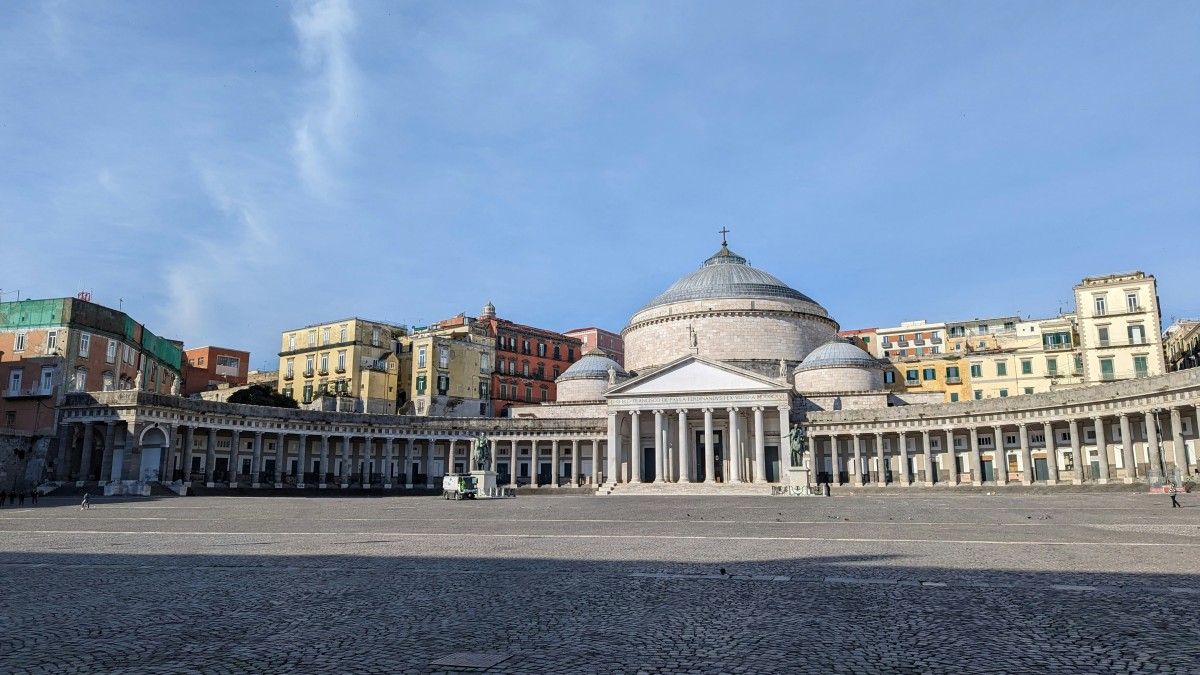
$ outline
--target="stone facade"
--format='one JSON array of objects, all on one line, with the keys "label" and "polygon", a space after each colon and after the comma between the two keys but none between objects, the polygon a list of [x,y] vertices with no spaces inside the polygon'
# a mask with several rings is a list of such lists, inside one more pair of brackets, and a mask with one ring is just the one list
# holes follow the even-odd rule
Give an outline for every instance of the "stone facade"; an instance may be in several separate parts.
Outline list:
[{"label": "stone facade", "polygon": [[794,378],[795,390],[802,393],[856,391],[881,391],[883,387],[883,370],[852,367],[830,367],[826,368],[796,371]]},{"label": "stone facade", "polygon": [[[558,398],[560,402],[602,401],[604,392],[611,386],[607,379],[572,379],[558,382]],[[518,414],[520,409],[515,407],[512,414]]]}]

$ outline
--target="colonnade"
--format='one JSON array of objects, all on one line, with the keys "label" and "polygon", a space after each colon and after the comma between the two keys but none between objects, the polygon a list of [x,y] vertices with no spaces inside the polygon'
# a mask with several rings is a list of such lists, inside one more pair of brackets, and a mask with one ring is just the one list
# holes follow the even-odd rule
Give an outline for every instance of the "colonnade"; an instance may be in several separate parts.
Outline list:
[{"label": "colonnade", "polygon": [[1177,469],[1184,477],[1196,473],[1200,406],[1174,407],[1035,421],[1001,421],[960,426],[915,422],[892,428],[813,429],[808,435],[814,482],[842,484],[957,485],[1110,482],[1173,476]]},{"label": "colonnade", "polygon": [[[618,450],[608,455],[607,475],[618,482],[635,483],[750,483],[776,482],[787,468],[790,455],[785,448],[791,410],[790,406],[730,406],[721,407],[632,409],[608,412],[608,444]],[[767,438],[770,429],[777,440],[768,458]],[[629,432],[623,434],[627,420]]]}]

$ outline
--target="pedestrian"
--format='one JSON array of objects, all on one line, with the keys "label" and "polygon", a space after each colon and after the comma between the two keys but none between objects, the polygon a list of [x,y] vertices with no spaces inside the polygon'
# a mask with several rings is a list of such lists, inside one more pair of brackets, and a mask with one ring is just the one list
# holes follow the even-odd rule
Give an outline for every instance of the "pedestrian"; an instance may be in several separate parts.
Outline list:
[{"label": "pedestrian", "polygon": [[80,506],[80,510],[87,510],[90,508],[89,499],[89,494],[86,492]]},{"label": "pedestrian", "polygon": [[39,492],[36,488],[31,491],[31,504],[37,505],[38,500]]},{"label": "pedestrian", "polygon": [[1169,485],[1167,490],[1171,498],[1172,508],[1182,507],[1177,500],[1177,487],[1174,485]]},{"label": "pedestrian", "polygon": [[25,497],[25,493],[23,492],[18,492],[18,503],[19,507],[24,505]]},{"label": "pedestrian", "polygon": [[824,485],[823,492],[825,497],[829,497],[831,493],[830,483],[827,481]]}]

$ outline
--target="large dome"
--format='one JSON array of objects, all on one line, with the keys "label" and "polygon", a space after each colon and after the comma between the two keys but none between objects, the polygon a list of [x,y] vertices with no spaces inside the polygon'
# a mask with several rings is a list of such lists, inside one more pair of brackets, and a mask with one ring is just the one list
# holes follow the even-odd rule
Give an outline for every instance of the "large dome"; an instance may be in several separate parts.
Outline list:
[{"label": "large dome", "polygon": [[700,269],[681,278],[669,288],[642,307],[641,311],[664,305],[682,301],[715,298],[731,298],[794,299],[815,304],[811,298],[789,287],[773,275],[751,266],[746,259],[729,250],[728,246],[723,244],[721,250],[706,260]]},{"label": "large dome", "polygon": [[625,344],[625,366],[631,371],[646,373],[689,355],[720,361],[771,377],[778,377],[782,366],[790,371],[810,352],[835,336],[838,326],[822,306],[769,273],[755,268],[723,242],[720,250],[703,262],[699,269],[687,274],[636,312],[622,333]]}]

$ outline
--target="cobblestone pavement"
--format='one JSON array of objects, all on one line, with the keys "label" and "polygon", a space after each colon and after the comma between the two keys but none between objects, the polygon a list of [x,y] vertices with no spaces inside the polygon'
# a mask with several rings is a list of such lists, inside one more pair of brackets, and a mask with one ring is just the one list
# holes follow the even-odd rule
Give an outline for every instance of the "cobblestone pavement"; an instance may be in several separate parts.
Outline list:
[{"label": "cobblestone pavement", "polygon": [[35,508],[0,508],[0,673],[963,673],[1200,673],[1200,497],[1173,511],[1162,495],[1070,495],[1018,497],[938,496],[799,498],[739,497],[520,498],[455,502],[432,498],[268,498],[202,497],[120,501],[98,498],[87,512],[72,502],[47,498]]}]

